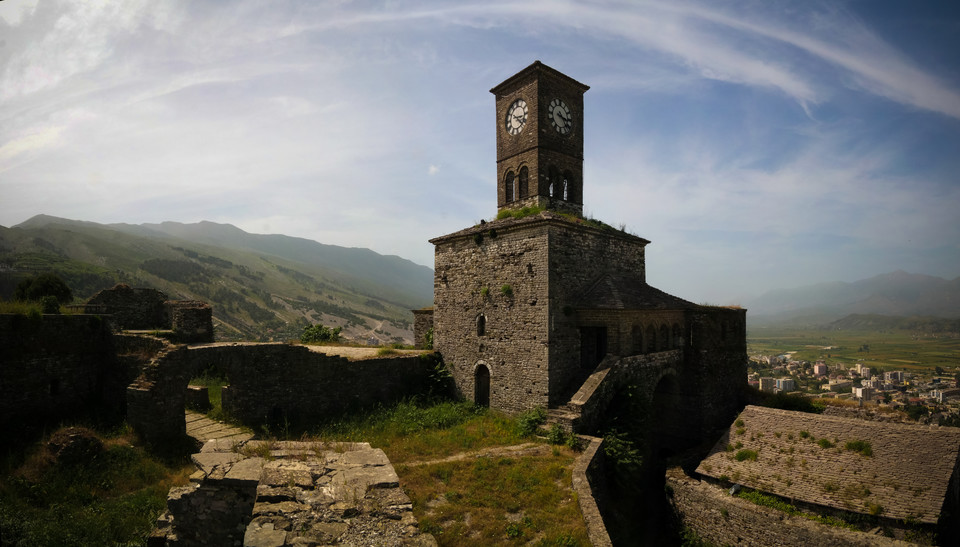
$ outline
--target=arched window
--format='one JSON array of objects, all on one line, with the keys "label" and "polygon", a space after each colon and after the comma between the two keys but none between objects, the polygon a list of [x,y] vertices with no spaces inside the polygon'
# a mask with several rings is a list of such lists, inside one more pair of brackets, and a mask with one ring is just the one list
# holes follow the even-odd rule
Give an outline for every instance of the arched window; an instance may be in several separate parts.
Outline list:
[{"label": "arched window", "polygon": [[682,347],[682,332],[679,325],[675,323],[673,326],[673,347],[678,349]]},{"label": "arched window", "polygon": [[513,171],[509,171],[506,175],[505,182],[505,200],[507,203],[515,201],[514,190],[514,182],[515,176]]},{"label": "arched window", "polygon": [[632,346],[632,352],[634,355],[643,353],[643,344],[642,327],[639,325],[634,325],[631,330]]},{"label": "arched window", "polygon": [[669,328],[665,324],[660,326],[659,341],[660,346],[661,350],[666,350],[670,349],[670,337]]},{"label": "arched window", "polygon": [[560,191],[561,180],[559,172],[555,166],[551,165],[548,170],[549,191],[548,195],[555,198],[561,196]]},{"label": "arched window", "polygon": [[570,171],[564,171],[562,179],[562,187],[561,198],[569,202],[572,198],[571,191],[572,181],[572,175]]},{"label": "arched window", "polygon": [[478,315],[476,320],[477,330],[477,336],[485,336],[485,316],[482,314]]},{"label": "arched window", "polygon": [[528,197],[528,168],[524,166],[519,170],[518,185],[519,189],[518,194],[520,199]]},{"label": "arched window", "polygon": [[647,353],[652,353],[657,351],[657,347],[656,330],[653,325],[649,325],[646,330],[646,340],[647,348],[646,346]]}]

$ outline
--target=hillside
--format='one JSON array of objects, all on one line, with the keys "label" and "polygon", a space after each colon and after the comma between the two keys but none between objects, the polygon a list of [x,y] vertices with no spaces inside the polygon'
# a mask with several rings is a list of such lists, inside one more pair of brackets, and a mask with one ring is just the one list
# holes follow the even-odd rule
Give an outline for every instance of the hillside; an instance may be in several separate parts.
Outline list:
[{"label": "hillside", "polygon": [[746,303],[749,321],[753,324],[775,324],[801,326],[816,326],[828,323],[852,314],[874,314],[890,316],[927,316],[945,318],[960,318],[960,278],[949,280],[938,277],[897,271],[850,283],[842,282],[825,283],[796,288],[771,291]]},{"label": "hillside", "polygon": [[40,215],[11,228],[0,227],[0,297],[9,298],[18,280],[41,271],[53,271],[65,279],[79,302],[119,282],[162,290],[174,299],[198,299],[213,303],[217,339],[282,340],[297,337],[305,324],[318,322],[344,327],[344,334],[354,340],[381,343],[402,340],[412,342],[412,316],[409,310],[427,305],[432,301],[432,270],[395,256],[384,256],[367,249],[347,248],[281,235],[250,234],[231,225],[202,222],[194,224],[166,223],[137,225],[121,224],[106,225]]}]

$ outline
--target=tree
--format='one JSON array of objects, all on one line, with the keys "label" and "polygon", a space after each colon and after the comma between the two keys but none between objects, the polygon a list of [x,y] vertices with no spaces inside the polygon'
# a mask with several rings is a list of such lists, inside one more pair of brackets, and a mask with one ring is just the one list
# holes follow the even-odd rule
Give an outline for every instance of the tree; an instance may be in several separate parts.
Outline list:
[{"label": "tree", "polygon": [[940,366],[936,366],[935,369],[935,374],[939,376],[944,374],[944,369]]},{"label": "tree", "polygon": [[331,329],[321,324],[305,327],[300,339],[301,343],[330,342],[335,342],[339,340],[339,335],[342,329],[338,327]]},{"label": "tree", "polygon": [[65,282],[59,277],[52,273],[44,273],[34,277],[25,279],[18,284],[15,290],[14,299],[22,301],[39,301],[48,296],[56,297],[57,303],[64,304],[71,302],[73,298],[72,292]]}]

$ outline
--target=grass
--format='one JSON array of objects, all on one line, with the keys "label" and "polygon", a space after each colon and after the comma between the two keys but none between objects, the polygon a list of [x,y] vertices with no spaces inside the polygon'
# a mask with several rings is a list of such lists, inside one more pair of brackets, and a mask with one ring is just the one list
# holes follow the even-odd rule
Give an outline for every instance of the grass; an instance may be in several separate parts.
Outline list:
[{"label": "grass", "polygon": [[433,534],[441,545],[488,545],[533,542],[537,545],[589,545],[577,499],[570,489],[570,470],[576,455],[567,448],[554,447],[551,456],[508,457],[483,457],[470,460],[412,467],[400,465],[398,471],[405,489],[410,496],[422,530]]},{"label": "grass", "polygon": [[923,333],[906,330],[888,330],[866,331],[766,328],[750,328],[747,335],[748,353],[768,355],[794,352],[793,359],[813,362],[822,359],[832,365],[839,363],[849,367],[862,363],[873,368],[875,372],[887,370],[901,370],[909,372],[931,372],[937,366],[950,370],[960,365],[960,338],[952,337],[946,333]]},{"label": "grass", "polygon": [[514,419],[499,413],[476,407],[470,402],[439,401],[434,403],[417,400],[409,400],[390,407],[385,407],[318,426],[309,437],[324,441],[368,442],[373,446],[383,449],[393,464],[416,460],[436,459],[458,452],[472,451],[495,446],[505,446],[530,441],[529,437],[524,436]]},{"label": "grass", "polygon": [[150,455],[134,444],[136,440],[127,429],[97,434],[104,442],[104,450],[89,463],[68,465],[58,462],[47,450],[45,442],[18,462],[8,455],[0,482],[0,539],[4,545],[40,546],[49,545],[145,545],[147,536],[160,512],[164,509],[168,490],[173,486],[186,484],[195,467],[188,460],[164,461]]},{"label": "grass", "polygon": [[567,446],[552,446],[550,456],[502,457],[474,457],[452,462],[418,464],[442,459],[459,453],[539,441],[532,434],[542,415],[542,410],[514,418],[466,402],[410,400],[320,426],[305,439],[329,442],[367,442],[385,452],[396,469],[403,487],[414,503],[414,510],[423,531],[434,534],[440,545],[488,545],[518,541],[546,545],[589,545],[576,496],[571,488],[570,475],[576,452]]}]

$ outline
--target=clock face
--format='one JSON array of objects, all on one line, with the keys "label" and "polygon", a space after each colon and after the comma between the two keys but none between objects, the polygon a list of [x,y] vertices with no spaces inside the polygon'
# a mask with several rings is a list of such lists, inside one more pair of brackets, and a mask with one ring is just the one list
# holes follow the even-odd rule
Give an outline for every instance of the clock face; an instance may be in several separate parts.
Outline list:
[{"label": "clock face", "polygon": [[505,126],[508,133],[512,135],[517,135],[524,129],[527,120],[528,110],[526,102],[522,99],[517,99],[509,106],[506,113]]},{"label": "clock face", "polygon": [[550,103],[548,109],[548,116],[554,129],[564,135],[568,134],[571,130],[573,122],[570,108],[560,99],[553,99]]}]

